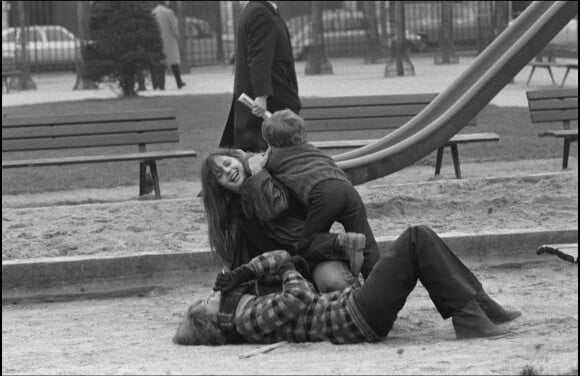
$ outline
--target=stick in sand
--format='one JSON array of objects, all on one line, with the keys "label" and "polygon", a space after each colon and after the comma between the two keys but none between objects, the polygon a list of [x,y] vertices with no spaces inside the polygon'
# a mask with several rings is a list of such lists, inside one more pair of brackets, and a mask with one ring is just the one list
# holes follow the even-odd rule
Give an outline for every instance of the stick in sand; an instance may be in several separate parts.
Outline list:
[{"label": "stick in sand", "polygon": [[[253,99],[252,99],[247,95],[244,93],[243,92],[237,100],[244,104],[251,109],[254,103]],[[270,118],[272,115],[269,111],[266,111],[263,116],[264,119]]]},{"label": "stick in sand", "polygon": [[276,343],[260,347],[260,348],[247,352],[243,353],[239,355],[238,356],[239,359],[247,358],[251,357],[255,355],[266,353],[287,343],[289,342],[285,341],[282,341]]}]

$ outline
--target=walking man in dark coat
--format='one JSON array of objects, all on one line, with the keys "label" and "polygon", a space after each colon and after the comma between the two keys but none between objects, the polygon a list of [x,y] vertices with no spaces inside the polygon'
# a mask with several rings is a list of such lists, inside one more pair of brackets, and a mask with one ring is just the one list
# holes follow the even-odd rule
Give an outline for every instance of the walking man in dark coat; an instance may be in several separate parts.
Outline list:
[{"label": "walking man in dark coat", "polygon": [[252,98],[265,109],[272,112],[287,108],[298,114],[301,106],[298,94],[298,87],[290,38],[286,24],[278,12],[276,4],[271,1],[249,1],[245,6],[242,14],[237,32],[237,43],[235,63],[234,93],[228,119],[219,146],[227,148],[238,148],[248,151],[257,152],[265,150],[267,146],[261,134],[261,127],[262,119],[253,115],[251,110],[237,100],[241,93],[245,93]]}]

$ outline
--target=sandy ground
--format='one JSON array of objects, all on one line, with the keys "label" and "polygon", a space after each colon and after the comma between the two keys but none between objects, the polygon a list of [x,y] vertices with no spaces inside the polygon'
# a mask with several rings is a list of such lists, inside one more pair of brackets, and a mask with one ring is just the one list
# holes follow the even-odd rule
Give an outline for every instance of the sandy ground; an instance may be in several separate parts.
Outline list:
[{"label": "sandy ground", "polygon": [[479,266],[464,260],[481,280],[488,293],[502,303],[523,311],[523,317],[505,325],[512,331],[509,336],[493,340],[485,339],[455,340],[451,320],[441,320],[421,285],[413,292],[387,338],[376,344],[334,345],[327,343],[288,344],[270,352],[239,360],[238,355],[256,349],[258,345],[236,345],[217,347],[185,347],[172,344],[171,340],[178,322],[192,299],[206,294],[211,275],[197,275],[192,282],[171,290],[158,290],[141,297],[84,301],[2,306],[2,374],[276,374],[494,374],[498,375],[519,374],[524,370],[536,372],[526,374],[577,374],[578,360],[578,266],[547,256],[528,263],[513,263]]},{"label": "sandy ground", "polygon": [[[52,303],[2,305],[2,374],[519,374],[525,370],[530,374],[578,374],[578,266],[544,255],[526,261],[500,260],[484,264],[468,259],[464,260],[481,280],[489,294],[500,302],[523,311],[523,317],[507,325],[513,333],[501,339],[455,340],[451,322],[440,319],[421,285],[412,294],[388,337],[380,343],[337,346],[327,343],[287,344],[271,352],[239,360],[238,354],[260,347],[253,345],[215,347],[179,347],[170,342],[177,324],[192,299],[203,296],[209,291],[213,273],[201,272],[174,288],[155,290],[142,296]],[[557,160],[494,164],[463,165],[467,179],[455,180],[449,170],[445,179],[432,179],[433,168],[412,167],[390,177],[357,187],[367,205],[371,225],[377,237],[397,235],[409,224],[426,223],[439,232],[499,232],[514,229],[566,229],[578,227],[578,177],[577,160],[573,161],[571,171],[559,172]],[[200,188],[194,183],[185,183],[166,190],[170,198],[159,201],[133,199],[137,187],[125,187],[105,192],[65,192],[23,197],[3,197],[2,220],[3,260],[83,254],[118,255],[149,251],[173,252],[207,250],[205,219],[201,202],[193,196]],[[57,205],[60,201],[78,205]],[[87,204],[98,200],[104,203]]]},{"label": "sandy ground", "polygon": [[[566,229],[578,227],[578,168],[560,174],[556,169],[542,167],[559,161],[543,161],[521,161],[510,164],[490,163],[463,167],[473,177],[460,180],[446,178],[432,180],[433,168],[416,167],[400,174],[357,187],[366,205],[370,224],[376,237],[398,235],[410,224],[427,224],[440,233],[458,232],[473,233],[505,231],[517,229]],[[173,199],[106,202],[107,196],[100,196],[104,204],[54,205],[55,201],[75,201],[74,197],[67,192],[53,193],[50,200],[46,195],[31,197],[26,202],[35,202],[43,207],[21,207],[25,203],[15,198],[3,197],[2,220],[2,260],[77,255],[102,255],[117,256],[145,252],[182,252],[208,250],[206,218],[201,200],[195,197],[200,185],[189,184],[188,195],[176,194]],[[531,171],[555,172],[550,175],[531,175]],[[85,197],[76,202],[92,201]],[[131,195],[138,191],[132,186]]]}]

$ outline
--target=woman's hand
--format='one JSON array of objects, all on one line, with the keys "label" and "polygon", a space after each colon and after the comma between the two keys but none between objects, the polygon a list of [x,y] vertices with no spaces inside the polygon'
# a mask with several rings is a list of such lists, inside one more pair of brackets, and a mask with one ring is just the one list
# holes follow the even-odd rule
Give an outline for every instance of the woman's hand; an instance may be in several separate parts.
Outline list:
[{"label": "woman's hand", "polygon": [[250,170],[251,175],[254,175],[263,170],[266,165],[271,152],[271,148],[268,148],[265,153],[261,154],[256,154],[252,156],[248,159],[248,166]]}]

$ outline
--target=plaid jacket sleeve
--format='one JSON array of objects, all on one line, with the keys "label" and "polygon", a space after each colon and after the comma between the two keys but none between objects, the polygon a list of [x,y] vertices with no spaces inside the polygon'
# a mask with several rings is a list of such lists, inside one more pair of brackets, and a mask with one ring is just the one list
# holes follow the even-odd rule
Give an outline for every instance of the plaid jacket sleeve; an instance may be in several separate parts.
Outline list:
[{"label": "plaid jacket sleeve", "polygon": [[[269,335],[304,314],[316,295],[311,284],[304,279],[293,267],[287,267],[290,257],[286,251],[273,251],[262,254],[251,260],[248,265],[255,271],[257,278],[265,273],[277,273],[283,280],[283,291],[279,293],[266,295],[252,306],[246,308],[243,314],[242,327],[245,337],[259,341],[269,337]],[[277,340],[271,337],[272,340]]]}]

